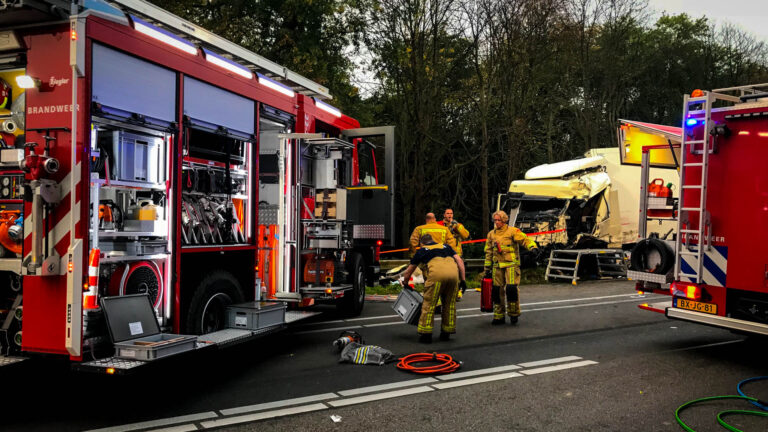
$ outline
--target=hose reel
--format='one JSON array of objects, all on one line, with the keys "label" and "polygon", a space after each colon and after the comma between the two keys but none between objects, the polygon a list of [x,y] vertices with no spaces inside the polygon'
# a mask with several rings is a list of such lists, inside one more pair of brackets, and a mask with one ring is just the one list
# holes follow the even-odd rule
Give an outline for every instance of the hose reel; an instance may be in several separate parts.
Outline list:
[{"label": "hose reel", "polygon": [[164,289],[163,282],[160,270],[157,264],[151,261],[137,261],[135,262],[125,263],[118,265],[110,280],[109,291],[109,295],[113,296],[135,294],[148,294],[153,307],[157,308],[160,304],[164,296]]}]

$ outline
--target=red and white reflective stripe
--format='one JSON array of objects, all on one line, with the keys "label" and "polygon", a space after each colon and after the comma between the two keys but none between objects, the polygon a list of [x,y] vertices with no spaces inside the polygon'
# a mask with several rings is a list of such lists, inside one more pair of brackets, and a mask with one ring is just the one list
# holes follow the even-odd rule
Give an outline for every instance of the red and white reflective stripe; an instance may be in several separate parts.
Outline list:
[{"label": "red and white reflective stripe", "polygon": [[[71,222],[70,218],[74,217],[74,224],[80,224],[81,199],[79,197],[76,201],[74,211],[69,206],[69,200],[67,197],[70,192],[71,185],[70,180],[71,176],[74,175],[78,188],[81,180],[81,172],[82,162],[78,162],[72,171],[65,176],[59,183],[61,190],[60,195],[62,199],[59,206],[50,215],[49,228],[48,232],[42,233],[42,242],[45,244],[46,239],[53,244],[59,254],[64,256],[69,246],[69,238]],[[32,220],[31,206],[24,221],[24,250],[26,254],[25,260],[31,259],[32,235],[34,224]]]},{"label": "red and white reflective stripe", "polygon": [[92,249],[89,256],[88,279],[88,290],[83,292],[83,309],[94,309],[98,308],[98,285],[99,265],[100,249]]}]

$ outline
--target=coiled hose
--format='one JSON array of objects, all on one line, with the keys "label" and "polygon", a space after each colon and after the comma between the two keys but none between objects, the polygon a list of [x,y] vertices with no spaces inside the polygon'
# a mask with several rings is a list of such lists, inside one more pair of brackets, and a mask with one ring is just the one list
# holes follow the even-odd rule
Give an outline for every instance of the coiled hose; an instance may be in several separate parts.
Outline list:
[{"label": "coiled hose", "polygon": [[[414,353],[400,358],[396,368],[409,372],[420,374],[444,374],[453,372],[460,369],[461,363],[456,361],[448,354],[436,353]],[[437,363],[425,366],[414,366],[418,363],[425,363],[428,362]]]}]

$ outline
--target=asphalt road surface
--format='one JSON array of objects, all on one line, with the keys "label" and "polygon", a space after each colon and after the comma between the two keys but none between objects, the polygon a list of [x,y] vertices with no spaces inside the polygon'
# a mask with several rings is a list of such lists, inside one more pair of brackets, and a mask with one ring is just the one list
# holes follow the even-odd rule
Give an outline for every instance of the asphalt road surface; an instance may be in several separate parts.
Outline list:
[{"label": "asphalt road surface", "polygon": [[[638,309],[639,303],[663,300],[665,296],[638,297],[631,282],[598,282],[522,286],[523,314],[518,325],[490,326],[491,315],[479,312],[479,293],[470,291],[458,305],[457,335],[447,342],[436,341],[429,345],[418,344],[415,326],[403,324],[391,310],[392,301],[367,301],[362,317],[343,320],[331,310],[278,334],[210,356],[181,362],[167,360],[152,370],[126,377],[85,375],[69,372],[65,365],[29,361],[0,374],[3,383],[1,431],[187,431],[209,429],[232,431],[466,431],[679,431],[674,412],[683,402],[704,397],[736,394],[736,385],[746,378],[768,375],[768,341],[686,322],[667,320],[663,315]],[[346,328],[361,333],[368,344],[380,345],[398,355],[420,352],[444,352],[463,362],[459,371],[445,376],[419,376],[400,371],[392,363],[382,366],[341,364],[331,342]],[[697,404],[680,415],[696,431],[721,431],[715,415],[726,409],[758,409],[744,401],[728,400]],[[724,419],[744,431],[768,431],[768,417],[733,415]],[[748,395],[768,400],[768,381],[757,381],[743,387]]]}]

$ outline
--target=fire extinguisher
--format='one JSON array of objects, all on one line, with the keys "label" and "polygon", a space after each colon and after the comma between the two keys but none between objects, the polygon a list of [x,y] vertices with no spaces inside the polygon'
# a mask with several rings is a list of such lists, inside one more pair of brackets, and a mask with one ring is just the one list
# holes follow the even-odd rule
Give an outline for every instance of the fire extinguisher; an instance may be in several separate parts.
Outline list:
[{"label": "fire extinguisher", "polygon": [[481,285],[481,304],[480,308],[482,312],[493,312],[492,291],[493,282],[491,278],[483,278]]}]

